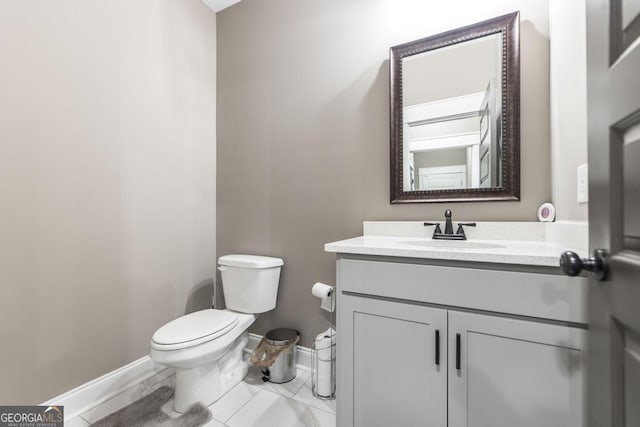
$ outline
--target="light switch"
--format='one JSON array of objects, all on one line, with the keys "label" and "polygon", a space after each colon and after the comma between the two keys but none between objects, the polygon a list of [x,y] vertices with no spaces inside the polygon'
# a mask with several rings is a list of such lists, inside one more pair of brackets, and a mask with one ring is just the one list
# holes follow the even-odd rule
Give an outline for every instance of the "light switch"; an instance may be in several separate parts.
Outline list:
[{"label": "light switch", "polygon": [[577,168],[577,203],[588,203],[588,164],[583,164]]}]

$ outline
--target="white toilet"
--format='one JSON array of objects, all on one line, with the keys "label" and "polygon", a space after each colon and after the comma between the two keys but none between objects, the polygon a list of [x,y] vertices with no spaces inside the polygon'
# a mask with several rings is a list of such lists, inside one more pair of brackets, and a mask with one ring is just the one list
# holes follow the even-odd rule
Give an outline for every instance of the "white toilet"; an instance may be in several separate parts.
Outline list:
[{"label": "white toilet", "polygon": [[176,384],[174,398],[174,407],[177,412],[185,412],[192,404],[199,402],[208,405],[220,398],[223,394],[246,376],[248,369],[247,363],[243,361],[242,352],[248,341],[248,329],[255,319],[255,314],[275,309],[280,272],[283,260],[279,258],[249,255],[228,255],[218,258],[218,268],[221,272],[223,289],[227,310],[208,309],[188,314],[169,322],[156,331],[151,340],[150,358],[156,362],[176,368]]}]

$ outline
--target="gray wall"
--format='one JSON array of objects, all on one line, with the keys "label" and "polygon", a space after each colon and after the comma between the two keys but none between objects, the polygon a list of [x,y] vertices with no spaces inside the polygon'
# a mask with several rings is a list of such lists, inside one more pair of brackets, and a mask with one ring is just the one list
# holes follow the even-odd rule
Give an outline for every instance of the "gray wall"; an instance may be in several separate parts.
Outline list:
[{"label": "gray wall", "polygon": [[61,1],[13,0],[0,2],[0,188],[0,234],[0,404],[37,404],[148,354],[148,343],[153,332],[166,321],[209,303],[215,256],[215,15],[199,0],[67,0]]},{"label": "gray wall", "polygon": [[[285,260],[276,310],[262,315],[252,328],[257,334],[281,325],[301,329],[304,345],[310,345],[312,337],[327,327],[327,315],[319,309],[319,301],[310,295],[310,286],[316,281],[335,282],[335,255],[323,252],[324,243],[362,234],[362,220],[417,220],[442,218],[445,208],[453,209],[454,220],[494,220],[533,221],[539,204],[550,199],[548,2],[539,0],[502,0],[489,2],[419,2],[408,0],[270,0],[245,0],[218,14],[217,254],[250,253],[278,256]],[[389,90],[388,47],[520,9],[521,10],[521,64],[522,198],[520,202],[389,204]]]}]

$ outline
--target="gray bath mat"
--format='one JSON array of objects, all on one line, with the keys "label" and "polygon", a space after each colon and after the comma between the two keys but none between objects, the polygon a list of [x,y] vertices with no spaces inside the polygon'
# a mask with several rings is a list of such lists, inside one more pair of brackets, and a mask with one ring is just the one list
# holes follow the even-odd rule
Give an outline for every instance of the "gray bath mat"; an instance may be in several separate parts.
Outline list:
[{"label": "gray bath mat", "polygon": [[194,404],[184,413],[178,417],[172,418],[161,410],[162,406],[172,398],[174,390],[171,387],[163,386],[148,395],[113,413],[97,421],[91,426],[104,427],[149,427],[153,426],[172,427],[196,427],[201,426],[208,422],[211,418],[211,412],[203,405],[199,403]]}]

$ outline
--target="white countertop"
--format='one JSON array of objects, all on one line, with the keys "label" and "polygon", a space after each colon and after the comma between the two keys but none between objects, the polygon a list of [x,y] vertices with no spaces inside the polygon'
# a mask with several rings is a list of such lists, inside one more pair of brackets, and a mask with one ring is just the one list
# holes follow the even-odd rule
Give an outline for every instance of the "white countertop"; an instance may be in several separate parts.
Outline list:
[{"label": "white countertop", "polygon": [[464,247],[465,242],[440,240],[436,241],[437,247],[429,246],[430,239],[411,237],[362,236],[345,240],[325,244],[325,252],[401,257],[464,261],[509,264],[516,264],[554,267],[559,266],[559,257],[565,251],[573,249],[553,243],[534,241],[483,240],[467,240],[468,244],[484,247]]},{"label": "white countertop", "polygon": [[[364,236],[325,244],[325,251],[338,253],[462,261],[554,267],[559,267],[559,257],[564,251],[573,250],[582,256],[586,255],[586,237],[588,233],[587,223],[486,223],[479,223],[476,229],[469,229],[467,241],[431,240],[430,230],[425,228],[421,222],[381,222],[364,222]],[[509,236],[522,236],[524,240],[509,240]],[[489,235],[493,239],[485,239]]]}]

